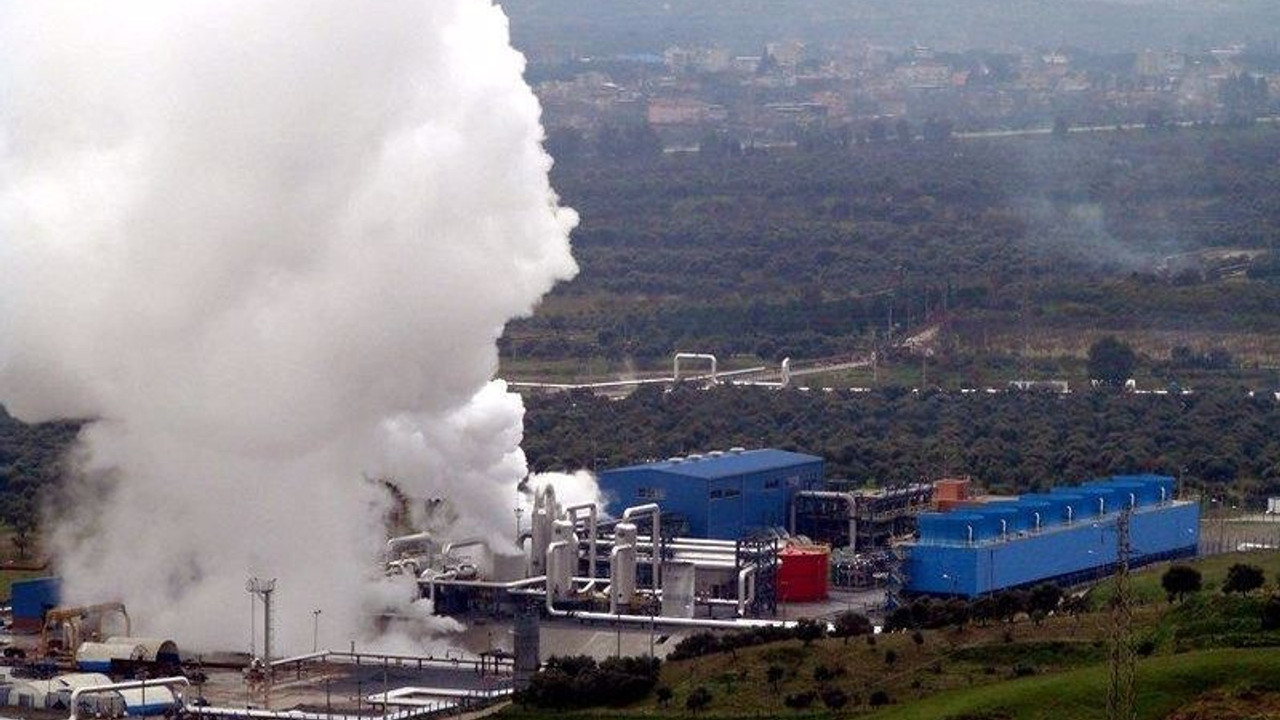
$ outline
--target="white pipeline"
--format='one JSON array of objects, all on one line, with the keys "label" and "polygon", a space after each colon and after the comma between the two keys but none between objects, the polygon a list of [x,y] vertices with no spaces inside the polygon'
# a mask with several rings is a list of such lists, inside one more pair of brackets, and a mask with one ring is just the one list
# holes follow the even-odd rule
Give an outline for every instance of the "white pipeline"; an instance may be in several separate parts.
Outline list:
[{"label": "white pipeline", "polygon": [[638,517],[647,515],[651,517],[652,525],[653,550],[650,554],[651,572],[651,579],[653,590],[661,588],[660,575],[661,560],[660,553],[662,536],[661,525],[661,507],[655,503],[648,504],[630,507],[625,509],[622,517],[622,521],[631,521]]}]

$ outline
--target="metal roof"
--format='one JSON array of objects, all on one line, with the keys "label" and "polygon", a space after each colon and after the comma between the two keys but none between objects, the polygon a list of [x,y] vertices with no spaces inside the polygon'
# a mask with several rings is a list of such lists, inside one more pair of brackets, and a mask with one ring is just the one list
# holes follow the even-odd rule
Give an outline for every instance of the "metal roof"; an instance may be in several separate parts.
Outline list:
[{"label": "metal roof", "polygon": [[605,471],[602,475],[618,472],[641,470],[654,471],[702,479],[714,479],[785,468],[798,465],[823,462],[821,457],[773,449],[729,451],[719,455],[704,455],[697,459],[684,459],[678,462],[671,460],[639,464]]}]

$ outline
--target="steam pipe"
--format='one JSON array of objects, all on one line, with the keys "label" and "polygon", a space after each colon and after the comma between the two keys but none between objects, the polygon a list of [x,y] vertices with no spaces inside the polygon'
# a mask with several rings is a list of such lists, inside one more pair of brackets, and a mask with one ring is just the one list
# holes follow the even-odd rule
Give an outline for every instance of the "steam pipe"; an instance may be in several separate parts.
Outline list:
[{"label": "steam pipe", "polygon": [[[546,602],[545,603],[548,614],[554,617],[567,617],[572,614],[567,611],[559,610],[554,607],[554,597],[556,589],[551,586],[549,576],[547,576],[546,595],[545,593]],[[555,550],[561,547],[567,547],[575,544],[565,540],[558,540],[548,544],[545,561],[545,565],[550,569],[550,559]]]},{"label": "steam pipe", "polygon": [[966,525],[967,530],[968,544],[973,546],[974,542],[974,529],[971,523]]},{"label": "steam pipe", "polygon": [[395,552],[403,545],[423,541],[432,541],[431,533],[425,532],[411,534],[392,538],[387,541],[386,546],[386,551],[389,557],[394,557]]},{"label": "steam pipe", "polygon": [[[541,575],[507,582],[448,579],[436,578],[435,583],[444,586],[469,587],[511,590],[545,582],[546,576]],[[430,582],[431,578],[419,578],[420,583]]]},{"label": "steam pipe", "polygon": [[678,382],[680,378],[680,364],[681,360],[692,360],[697,359],[710,361],[711,365],[711,371],[710,378],[713,383],[717,382],[717,359],[715,355],[698,353],[677,352],[674,356],[673,361],[673,376],[672,380]]},{"label": "steam pipe", "polygon": [[436,584],[437,580],[450,580],[456,577],[456,571],[447,571],[436,577],[428,578],[428,599],[432,602],[434,611],[434,609]]},{"label": "steam pipe", "polygon": [[[756,565],[743,568],[738,574],[738,583],[737,613],[740,618],[745,615],[748,602],[754,601],[755,591],[755,579]],[[750,587],[750,595],[748,598],[748,584]]]},{"label": "steam pipe", "polygon": [[766,627],[792,628],[796,625],[795,621],[751,619],[722,620],[694,618],[678,618],[663,616],[619,615],[596,612],[582,612],[555,610],[556,616],[576,619],[581,622],[596,621],[604,621],[626,623],[661,625],[679,627],[695,627],[725,629],[736,629]]},{"label": "steam pipe", "polygon": [[1039,532],[1041,529],[1041,514],[1036,510],[1033,514],[1035,523],[1034,528],[1035,532]]},{"label": "steam pipe", "polygon": [[588,589],[594,588],[597,571],[597,533],[598,509],[595,503],[584,503],[570,506],[564,510],[571,521],[575,521],[577,512],[584,509],[588,511],[587,518],[587,524],[589,551],[589,569],[588,574],[591,579],[591,584]]},{"label": "steam pipe", "polygon": [[798,491],[793,497],[790,510],[790,524],[789,529],[792,535],[796,534],[797,499],[804,497],[820,499],[837,500],[846,503],[848,514],[847,518],[848,522],[849,547],[855,548],[857,535],[856,506],[857,500],[854,493],[829,491]]},{"label": "steam pipe", "polygon": [[656,502],[642,505],[629,507],[624,510],[622,520],[627,521],[642,515],[651,515],[653,527],[652,538],[652,551],[650,556],[653,590],[660,589],[660,573],[661,561],[660,557],[662,535],[661,534],[661,508]]},{"label": "steam pipe", "polygon": [[442,551],[442,556],[447,557],[455,550],[466,547],[483,547],[488,551],[488,542],[484,539],[476,537],[448,543],[443,546]]},{"label": "steam pipe", "polygon": [[[669,543],[710,546],[723,546],[732,549],[736,548],[736,541],[705,538],[687,537],[676,537],[668,540]],[[646,544],[650,543],[652,539],[651,536],[637,534],[637,541]],[[608,540],[602,540],[602,542],[608,542]]]}]

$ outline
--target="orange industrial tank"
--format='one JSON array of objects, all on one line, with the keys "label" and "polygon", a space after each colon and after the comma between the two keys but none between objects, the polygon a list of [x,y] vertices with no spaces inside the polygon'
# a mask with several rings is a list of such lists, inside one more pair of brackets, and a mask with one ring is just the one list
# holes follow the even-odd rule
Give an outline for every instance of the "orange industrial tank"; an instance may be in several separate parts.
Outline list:
[{"label": "orange industrial tank", "polygon": [[812,602],[825,600],[828,596],[829,560],[830,550],[825,546],[789,546],[779,551],[778,590],[779,600],[785,602]]}]

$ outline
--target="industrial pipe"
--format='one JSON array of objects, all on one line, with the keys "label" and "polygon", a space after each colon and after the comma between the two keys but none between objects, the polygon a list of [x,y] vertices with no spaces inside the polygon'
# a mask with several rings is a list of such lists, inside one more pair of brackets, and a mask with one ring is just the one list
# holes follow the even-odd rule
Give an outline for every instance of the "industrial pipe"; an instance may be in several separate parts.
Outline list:
[{"label": "industrial pipe", "polygon": [[[567,611],[557,610],[554,606],[554,598],[557,588],[552,588],[549,575],[545,577],[547,581],[546,592],[546,609],[549,615],[556,617],[567,617],[570,613]],[[550,570],[551,562],[551,558],[556,549],[576,544],[566,540],[560,540],[549,543],[547,548],[544,565]]]},{"label": "industrial pipe", "polygon": [[486,539],[475,537],[445,544],[442,549],[442,556],[446,558],[450,556],[452,552],[461,548],[470,547],[484,547],[486,551],[490,548]]},{"label": "industrial pipe", "polygon": [[652,540],[652,548],[650,556],[651,568],[651,579],[654,591],[661,587],[660,578],[661,559],[660,557],[662,536],[661,531],[661,508],[656,502],[642,505],[626,508],[621,519],[628,522],[639,516],[650,515],[652,519],[653,531],[651,536]]},{"label": "industrial pipe", "polygon": [[428,598],[432,603],[434,611],[436,580],[450,580],[456,577],[456,571],[446,571],[437,576],[434,576],[427,579],[428,585]]},{"label": "industrial pipe", "polygon": [[387,557],[395,557],[395,553],[401,546],[422,541],[426,541],[429,543],[432,539],[430,533],[424,532],[411,534],[392,538],[387,541],[386,546]]},{"label": "industrial pipe", "polygon": [[725,629],[737,629],[767,627],[791,628],[796,625],[796,621],[751,619],[722,620],[693,618],[677,618],[662,616],[626,615],[615,615],[606,613],[590,612],[556,611],[560,616],[569,617],[584,622],[606,621],[628,623],[661,625],[679,627],[695,627]]},{"label": "industrial pipe", "polygon": [[711,365],[711,371],[710,378],[713,383],[717,381],[717,360],[716,355],[695,353],[678,352],[674,354],[673,363],[673,376],[672,380],[678,382],[680,378],[680,361],[697,359],[710,361]]},{"label": "industrial pipe", "polygon": [[[755,593],[755,574],[757,569],[756,565],[743,568],[738,574],[738,583],[737,614],[741,618],[745,615],[747,604],[754,601]],[[751,589],[748,591],[748,584]]]},{"label": "industrial pipe", "polygon": [[592,583],[587,590],[593,589],[596,578],[597,568],[597,533],[598,509],[595,503],[583,503],[565,508],[565,512],[570,521],[576,521],[576,515],[579,510],[588,510],[587,521],[589,564],[588,574]]},{"label": "industrial pipe", "polygon": [[[437,578],[435,582],[440,585],[445,586],[470,587],[494,589],[504,589],[508,590],[525,587],[545,582],[546,576],[540,575],[532,577],[506,582],[474,580],[444,579]],[[419,577],[419,583],[428,582],[432,579]]]},{"label": "industrial pipe", "polygon": [[73,689],[70,699],[70,711],[69,720],[79,720],[78,714],[79,698],[85,694],[95,694],[103,692],[144,688],[149,686],[156,687],[167,687],[174,692],[175,701],[179,699],[179,694],[172,686],[190,687],[190,682],[188,678],[180,676],[173,676],[148,680],[85,686]]},{"label": "industrial pipe", "polygon": [[796,507],[798,499],[804,497],[819,499],[838,500],[846,503],[848,512],[848,522],[849,548],[856,548],[857,529],[856,512],[857,499],[854,493],[829,491],[798,491],[792,499],[790,511],[790,523],[789,530],[792,535],[796,534],[796,518],[797,512]]}]

